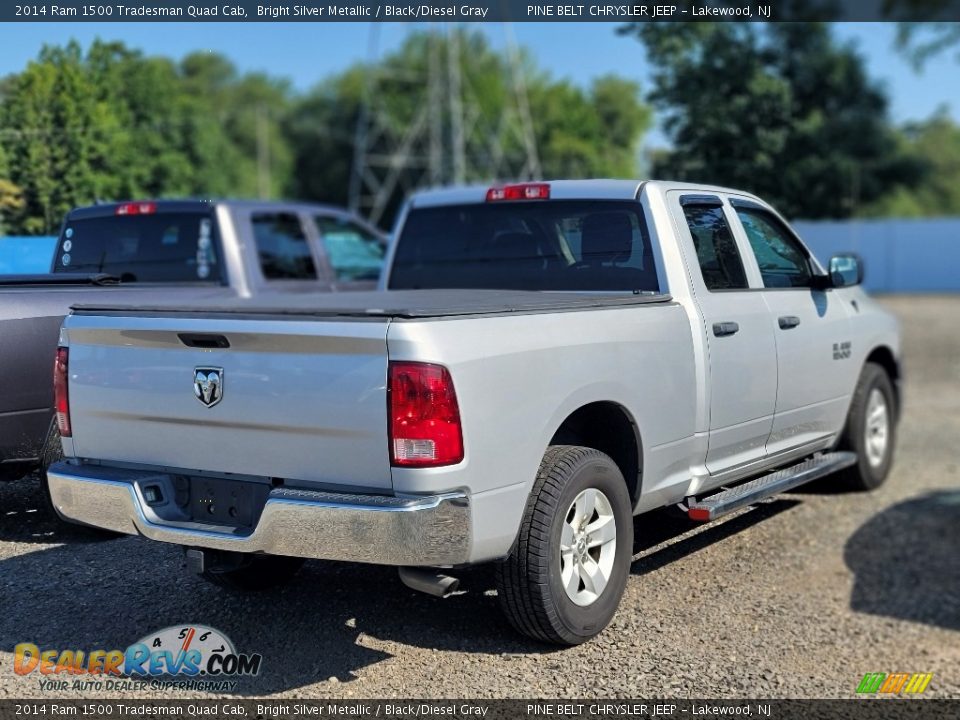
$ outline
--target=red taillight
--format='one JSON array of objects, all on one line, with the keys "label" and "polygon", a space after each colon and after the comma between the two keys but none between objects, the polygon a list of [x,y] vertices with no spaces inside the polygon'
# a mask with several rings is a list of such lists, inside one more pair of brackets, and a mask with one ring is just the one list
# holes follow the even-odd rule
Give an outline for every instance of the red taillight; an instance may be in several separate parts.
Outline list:
[{"label": "red taillight", "polygon": [[54,382],[55,408],[58,427],[61,437],[72,437],[72,430],[70,420],[68,392],[68,349],[60,346],[57,350],[54,371]]},{"label": "red taillight", "polygon": [[507,185],[499,187],[491,187],[487,192],[486,199],[488,202],[510,200],[525,200],[550,199],[550,185],[546,183],[526,183],[522,184]]},{"label": "red taillight", "polygon": [[134,203],[125,203],[117,206],[115,210],[115,215],[142,215],[155,213],[156,209],[156,204],[152,202],[138,202]]},{"label": "red taillight", "polygon": [[457,400],[451,376],[445,367],[433,364],[412,362],[391,362],[389,366],[388,397],[391,461],[394,466],[417,467],[432,467],[459,463],[464,456],[460,417]]}]

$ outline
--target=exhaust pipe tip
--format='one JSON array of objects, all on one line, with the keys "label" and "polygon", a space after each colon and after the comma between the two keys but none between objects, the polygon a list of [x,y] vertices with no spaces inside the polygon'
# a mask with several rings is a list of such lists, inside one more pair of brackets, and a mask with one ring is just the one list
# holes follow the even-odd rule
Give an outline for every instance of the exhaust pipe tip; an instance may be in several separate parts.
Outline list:
[{"label": "exhaust pipe tip", "polygon": [[401,567],[398,572],[401,580],[408,588],[436,597],[444,598],[448,597],[457,591],[459,587],[459,579],[427,569],[407,567]]}]

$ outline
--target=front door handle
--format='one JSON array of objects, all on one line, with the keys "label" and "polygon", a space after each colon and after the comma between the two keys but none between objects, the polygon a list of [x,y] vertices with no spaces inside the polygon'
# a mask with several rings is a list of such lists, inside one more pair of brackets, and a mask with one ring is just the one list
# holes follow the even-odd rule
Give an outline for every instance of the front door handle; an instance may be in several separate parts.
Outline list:
[{"label": "front door handle", "polygon": [[791,329],[799,326],[800,322],[800,318],[793,316],[782,316],[777,319],[780,329]]},{"label": "front door handle", "polygon": [[716,337],[730,336],[738,332],[740,326],[735,322],[728,321],[726,322],[713,323],[713,332]]}]

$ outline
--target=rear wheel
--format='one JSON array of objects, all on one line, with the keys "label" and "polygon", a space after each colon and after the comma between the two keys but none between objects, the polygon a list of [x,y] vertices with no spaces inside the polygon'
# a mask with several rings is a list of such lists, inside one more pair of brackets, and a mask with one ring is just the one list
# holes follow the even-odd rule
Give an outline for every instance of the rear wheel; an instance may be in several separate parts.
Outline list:
[{"label": "rear wheel", "polygon": [[887,372],[879,365],[867,363],[864,367],[854,393],[846,427],[838,449],[854,451],[858,457],[857,463],[841,473],[843,481],[850,489],[862,491],[872,490],[883,484],[889,473],[893,460],[896,436],[896,408],[893,387]]},{"label": "rear wheel", "polygon": [[57,520],[62,522],[54,507],[50,493],[47,475],[47,470],[51,464],[63,459],[61,438],[55,417],[51,422],[40,459],[39,477],[44,504],[50,515]]},{"label": "rear wheel", "polygon": [[525,512],[518,540],[509,557],[497,569],[497,585],[500,604],[511,624],[520,632],[535,639],[563,645],[575,645],[593,638],[608,625],[615,613],[625,589],[632,555],[633,531],[631,502],[622,474],[610,457],[595,449],[576,446],[552,446],[545,454]]},{"label": "rear wheel", "polygon": [[99,540],[106,540],[122,536],[125,534],[113,531],[86,525],[75,524],[62,519],[56,511],[50,492],[47,471],[50,465],[63,459],[61,438],[55,417],[48,431],[47,437],[40,458],[40,466],[38,471],[44,508],[48,513],[59,525],[60,530],[82,537]]},{"label": "rear wheel", "polygon": [[200,576],[212,583],[237,592],[258,592],[289,583],[305,562],[303,558],[269,555],[253,555],[236,567],[206,570]]}]

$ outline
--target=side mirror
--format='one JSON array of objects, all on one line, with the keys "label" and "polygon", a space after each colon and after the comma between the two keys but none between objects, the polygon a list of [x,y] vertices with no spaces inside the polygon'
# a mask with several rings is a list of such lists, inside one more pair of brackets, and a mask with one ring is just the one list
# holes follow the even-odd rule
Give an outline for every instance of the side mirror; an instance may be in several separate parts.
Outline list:
[{"label": "side mirror", "polygon": [[829,263],[829,274],[833,287],[848,287],[858,285],[862,283],[864,275],[862,259],[858,255],[849,253],[832,256]]}]

